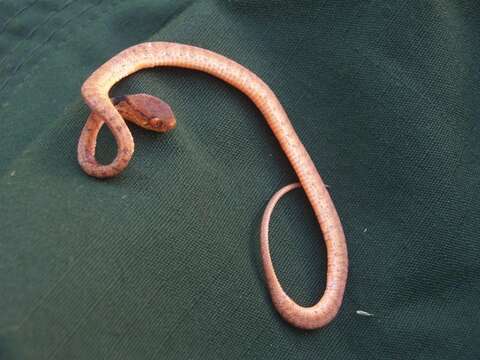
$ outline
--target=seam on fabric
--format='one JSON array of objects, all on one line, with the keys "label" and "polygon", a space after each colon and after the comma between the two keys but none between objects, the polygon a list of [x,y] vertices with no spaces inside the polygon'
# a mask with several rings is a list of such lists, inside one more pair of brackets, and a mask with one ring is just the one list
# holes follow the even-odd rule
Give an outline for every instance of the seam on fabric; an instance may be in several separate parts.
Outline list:
[{"label": "seam on fabric", "polygon": [[[361,57],[365,59],[377,68],[402,84],[402,85],[411,90],[416,94],[428,101],[430,105],[435,105],[430,96],[427,94],[419,90],[414,86],[406,82],[400,76],[398,72],[388,69],[372,59],[371,55],[372,51],[370,50],[366,50],[364,47],[352,47]],[[385,25],[380,32],[384,32],[382,30],[390,27],[400,18],[400,14],[404,9],[406,5],[405,1],[396,12],[390,16],[388,24]],[[378,42],[373,43],[377,44]]]},{"label": "seam on fabric", "polygon": [[366,60],[383,73],[385,73],[395,80],[402,84],[406,88],[410,90],[417,95],[428,102],[431,106],[437,106],[433,101],[429,95],[421,91],[415,86],[413,86],[404,80],[397,71],[390,70],[374,60],[372,58],[370,55],[371,51],[356,47],[352,48],[364,59]]},{"label": "seam on fabric", "polygon": [[[81,14],[78,14],[62,24],[61,27],[56,30],[49,35],[47,39],[43,42],[41,46],[37,46],[29,55],[32,55],[34,51],[36,51],[43,47],[47,43],[67,24],[83,13],[84,11],[82,11]],[[16,75],[18,74],[18,70],[30,59],[27,59],[21,63],[23,64],[17,65],[14,73],[9,76],[3,83],[0,87],[0,94],[4,90],[9,81]],[[54,45],[55,49],[56,50],[69,43],[71,39],[67,38]],[[25,78],[11,89],[10,93],[15,93],[16,89],[22,85],[29,76],[28,72],[25,76]],[[180,12],[177,16],[184,11],[198,0],[190,0],[184,8],[180,10]],[[92,8],[100,5],[105,0],[101,0],[96,4],[91,6],[84,10],[87,11]],[[112,6],[121,1],[116,1],[118,2],[106,3],[104,4]],[[170,22],[174,20],[176,16],[171,19],[161,26],[163,27]],[[37,64],[38,65],[48,60],[45,58],[40,60]]]},{"label": "seam on fabric", "polygon": [[[91,5],[83,9],[78,13],[74,15],[62,23],[60,27],[50,33],[44,41],[35,47],[28,53],[24,56],[23,61],[16,66],[11,74],[4,81],[0,86],[0,93],[4,90],[10,81],[19,71],[32,57],[34,53],[44,47],[58,32],[62,31],[65,27],[69,23],[73,20],[78,18],[89,10],[98,6],[104,1],[102,0],[99,3]],[[24,79],[15,85],[11,92],[14,93],[18,87],[24,84],[24,83],[29,77],[31,73],[26,73]]]},{"label": "seam on fabric", "polygon": [[[19,41],[15,43],[15,46],[8,51],[0,60],[0,66],[1,68],[6,59],[15,55],[15,51],[23,44],[36,34],[36,32],[46,25],[50,20],[50,19],[64,10],[71,5],[75,3],[76,0],[67,0],[59,9],[53,10],[46,14],[42,21],[32,28],[28,34],[23,38]],[[4,67],[3,70],[6,70],[8,73],[8,69]]]},{"label": "seam on fabric", "polygon": [[[104,1],[102,0],[98,3],[82,9],[79,13],[74,15],[62,23],[62,25],[47,36],[47,38],[41,43],[35,47],[28,53],[24,57],[23,61],[16,66],[9,78],[6,79],[2,85],[0,85],[0,92],[5,88],[8,83],[17,73],[22,67],[24,65],[31,59],[33,54],[38,50],[45,46],[54,36],[56,34],[65,28],[65,26],[73,20],[81,16],[88,11],[100,5]],[[32,73],[26,73],[25,78],[14,87],[16,88],[22,85],[30,76],[26,76]]]},{"label": "seam on fabric", "polygon": [[5,31],[7,27],[10,23],[12,21],[39,1],[40,0],[35,0],[30,3],[22,8],[18,10],[10,17],[5,20],[1,29],[0,30],[0,34],[1,34]]}]

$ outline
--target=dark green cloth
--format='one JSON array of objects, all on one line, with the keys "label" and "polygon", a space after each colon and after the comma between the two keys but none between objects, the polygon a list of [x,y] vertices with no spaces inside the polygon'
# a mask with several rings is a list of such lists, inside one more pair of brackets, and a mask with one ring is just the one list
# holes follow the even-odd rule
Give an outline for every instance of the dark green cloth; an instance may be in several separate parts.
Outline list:
[{"label": "dark green cloth", "polygon": [[[300,1],[2,0],[0,10],[0,359],[480,359],[480,10],[479,1]],[[274,192],[297,178],[259,112],[244,95],[207,74],[179,69],[154,69],[138,73],[123,81],[111,92],[115,95],[146,92],[166,100],[174,110],[179,127],[165,136],[131,126],[137,149],[129,168],[120,177],[103,182],[84,175],[76,161],[76,143],[89,111],[78,94],[82,82],[98,66],[125,47],[148,40],[173,41],[205,47],[236,60],[263,78],[279,97],[330,190],[342,220],[348,242],[350,270],[344,302],[338,317],[325,329],[303,332],[288,325],[274,311],[264,284],[259,256],[258,228],[263,209]],[[286,291],[302,305],[313,304],[324,289],[326,260],[322,236],[303,193],[298,190],[284,198],[275,211],[271,229],[271,244],[275,265]],[[116,151],[109,132],[104,130],[99,145],[99,158],[108,162]]]}]

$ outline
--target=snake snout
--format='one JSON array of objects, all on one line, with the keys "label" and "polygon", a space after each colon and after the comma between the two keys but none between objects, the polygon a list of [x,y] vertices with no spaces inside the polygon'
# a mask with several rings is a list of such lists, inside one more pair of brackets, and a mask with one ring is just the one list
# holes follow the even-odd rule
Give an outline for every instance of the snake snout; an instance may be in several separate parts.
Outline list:
[{"label": "snake snout", "polygon": [[149,120],[149,124],[151,128],[155,129],[156,131],[165,132],[169,131],[175,128],[176,124],[176,120],[173,116],[168,118],[163,118],[155,117]]}]

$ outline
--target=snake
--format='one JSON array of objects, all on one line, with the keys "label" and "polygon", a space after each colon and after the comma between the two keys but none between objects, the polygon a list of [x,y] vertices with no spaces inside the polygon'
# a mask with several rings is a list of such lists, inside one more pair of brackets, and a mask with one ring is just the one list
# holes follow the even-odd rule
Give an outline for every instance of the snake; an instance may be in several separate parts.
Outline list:
[{"label": "snake", "polygon": [[[330,323],[337,315],[342,303],[347,282],[348,266],[347,246],[344,231],[336,209],[328,190],[305,147],[302,143],[279,100],[267,84],[250,70],[229,58],[209,50],[191,45],[169,42],[145,42],[130,47],[120,52],[102,65],[87,78],[81,87],[81,95],[91,111],[79,139],[77,153],[80,166],[87,175],[99,178],[108,178],[118,175],[126,168],[134,152],[134,140],[125,120],[152,131],[163,132],[172,130],[176,125],[176,120],[169,105],[158,98],[147,94],[136,94],[110,98],[109,93],[112,87],[122,79],[142,69],[160,67],[178,67],[204,72],[220,79],[238,89],[250,99],[260,111],[277,140],[298,178],[298,182],[284,186],[274,194],[266,206],[260,225],[260,252],[266,286],[275,309],[286,322],[295,327],[307,330],[318,329]],[[319,300],[312,306],[303,306],[294,301],[284,290],[274,269],[269,246],[269,224],[274,207],[285,194],[297,188],[303,189],[319,224],[325,245],[327,262],[325,290]],[[95,158],[96,139],[103,124],[107,125],[116,140],[117,153],[111,164],[99,164]]]}]

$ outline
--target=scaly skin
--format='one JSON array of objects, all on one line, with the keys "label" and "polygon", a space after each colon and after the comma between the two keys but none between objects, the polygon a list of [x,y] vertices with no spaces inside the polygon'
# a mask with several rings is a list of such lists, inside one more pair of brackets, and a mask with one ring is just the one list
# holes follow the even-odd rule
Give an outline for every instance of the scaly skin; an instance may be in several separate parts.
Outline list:
[{"label": "scaly skin", "polygon": [[[80,138],[78,149],[79,164],[88,175],[102,178],[115,176],[126,167],[133,153],[134,145],[132,136],[122,117],[132,109],[115,106],[109,98],[109,91],[113,85],[123,78],[141,69],[163,66],[170,66],[186,68],[202,71],[219,78],[241,91],[251,99],[262,113],[297,175],[300,183],[288,185],[277,192],[267,205],[262,221],[260,238],[262,259],[266,281],[274,305],[282,317],[291,324],[301,329],[315,329],[326,325],[335,317],[341,305],[345,289],[348,269],[348,260],[346,242],[342,227],[334,205],[326,188],[308,153],[295,132],[282,106],[270,88],[257,76],[241,65],[225,57],[207,50],[183,44],[160,42],[148,42],[131,47],[123,51],[104,64],[89,77],[82,86],[82,94],[92,113]],[[268,241],[268,227],[271,214],[275,205],[284,194],[297,187],[303,188],[318,220],[326,244],[328,265],[326,289],[319,302],[310,307],[299,306],[285,293],[275,273],[270,255]],[[101,165],[95,161],[95,149],[96,137],[103,122],[110,128],[117,142],[117,156],[111,164]],[[144,119],[136,120],[139,125],[149,128]],[[140,112],[147,112],[146,105],[139,105]]]}]

